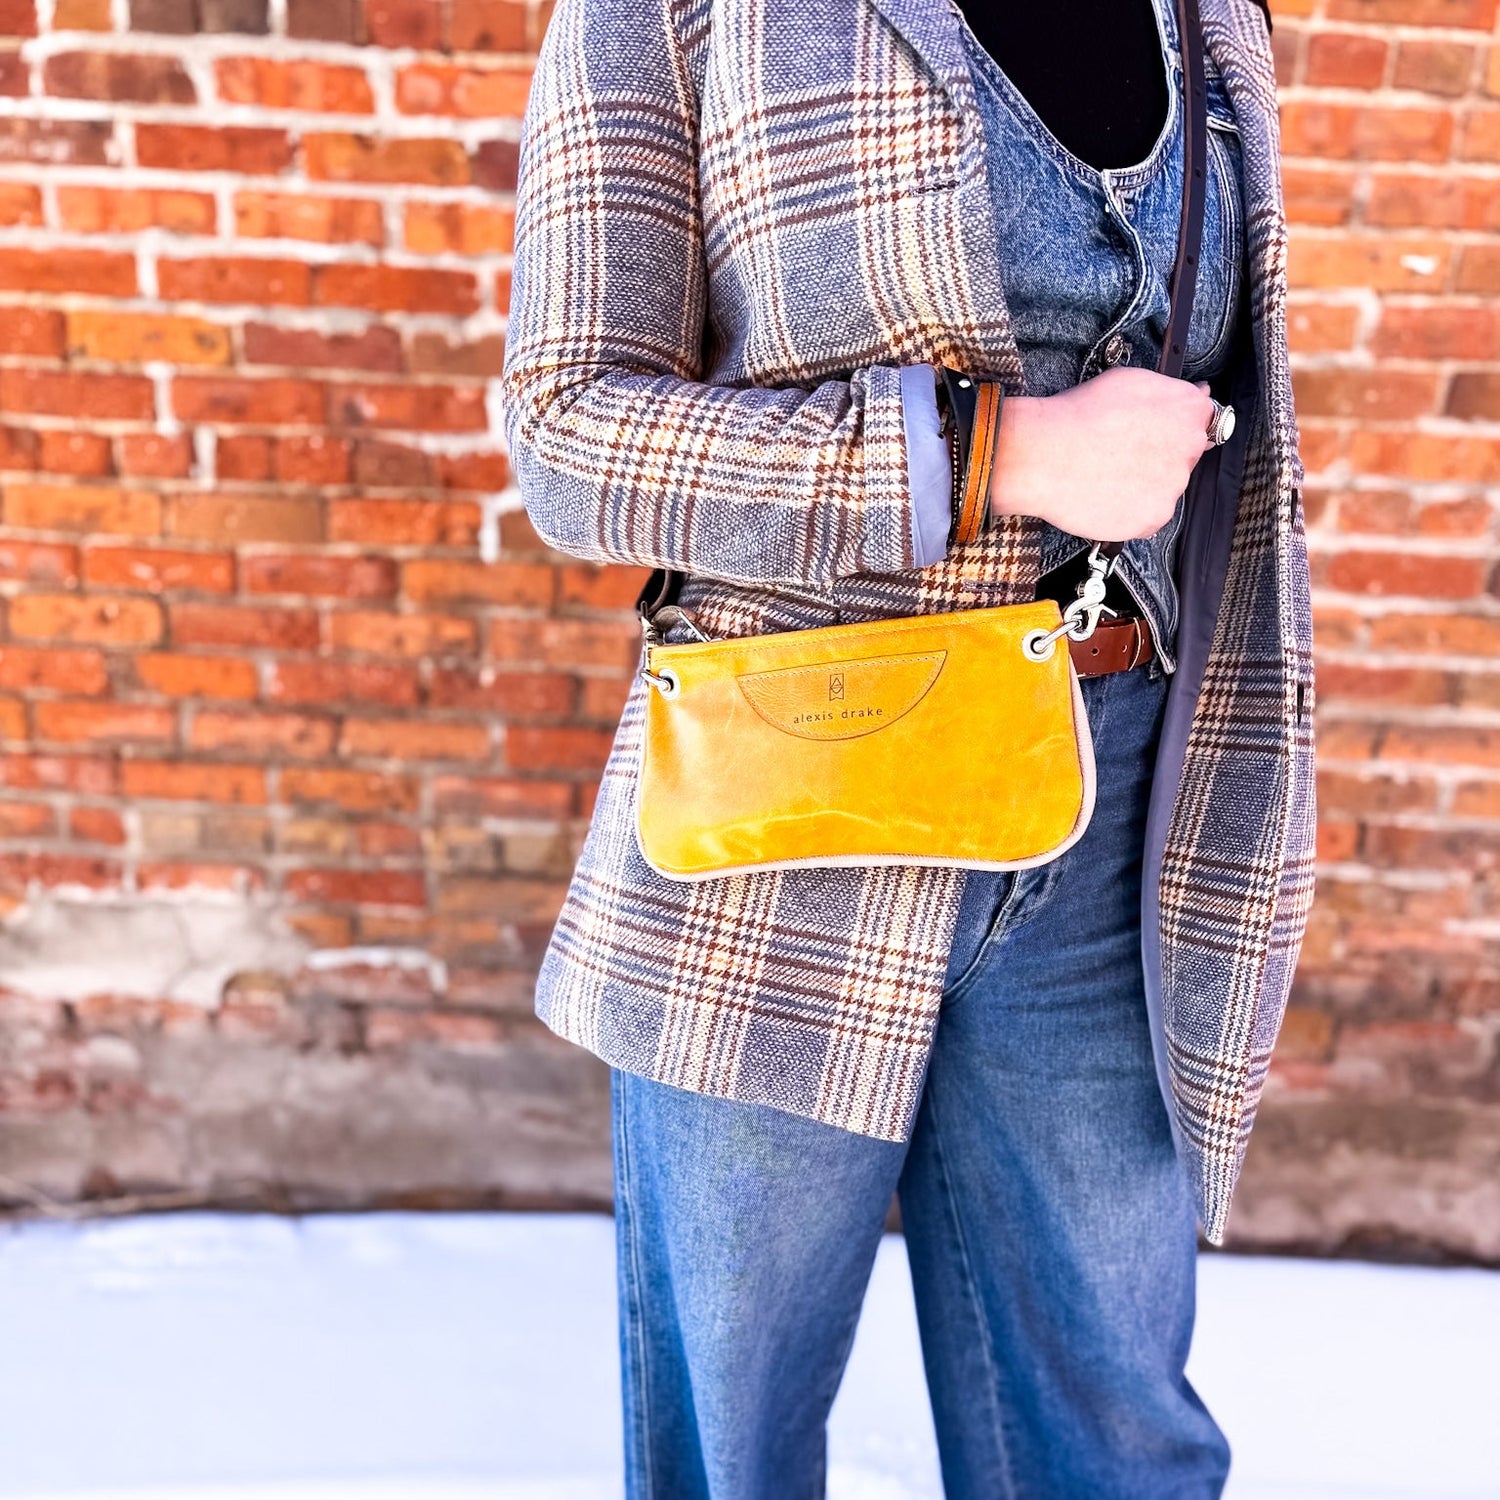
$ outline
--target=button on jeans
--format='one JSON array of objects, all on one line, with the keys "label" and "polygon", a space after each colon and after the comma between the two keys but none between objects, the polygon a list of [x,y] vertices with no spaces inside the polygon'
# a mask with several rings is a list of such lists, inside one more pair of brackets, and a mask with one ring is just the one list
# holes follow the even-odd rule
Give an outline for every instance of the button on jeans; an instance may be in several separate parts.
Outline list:
[{"label": "button on jeans", "polygon": [[1167,683],[1158,671],[1137,668],[1082,683],[1100,767],[1097,808],[1085,837],[1055,862],[1026,872],[970,872],[918,1119],[909,1144],[876,1141],[775,1110],[686,1092],[618,1072],[613,1074],[615,1178],[627,1489],[633,1500],[815,1500],[824,1490],[827,1419],[848,1355],[890,1198],[899,1191],[947,1500],[1210,1500],[1223,1490],[1228,1445],[1183,1374],[1194,1317],[1195,1221],[1155,1074],[1140,971],[1140,864],[1151,774]]}]

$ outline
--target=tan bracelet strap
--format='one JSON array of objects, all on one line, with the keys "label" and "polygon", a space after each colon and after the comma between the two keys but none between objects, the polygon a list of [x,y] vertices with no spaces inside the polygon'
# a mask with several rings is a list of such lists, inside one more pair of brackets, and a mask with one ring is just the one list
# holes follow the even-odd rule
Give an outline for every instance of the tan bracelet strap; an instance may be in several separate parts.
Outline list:
[{"label": "tan bracelet strap", "polygon": [[999,381],[979,381],[965,475],[965,485],[954,533],[955,544],[965,544],[975,542],[982,532],[987,511],[990,482],[993,467],[998,415],[1001,407],[1002,389]]}]

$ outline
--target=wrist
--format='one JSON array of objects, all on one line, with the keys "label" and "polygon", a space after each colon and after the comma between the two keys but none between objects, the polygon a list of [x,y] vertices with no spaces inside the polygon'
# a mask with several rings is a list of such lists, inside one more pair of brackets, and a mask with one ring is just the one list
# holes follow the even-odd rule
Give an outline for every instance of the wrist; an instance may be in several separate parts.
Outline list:
[{"label": "wrist", "polygon": [[989,509],[994,516],[1029,515],[1045,518],[1050,498],[1045,481],[1045,460],[1049,445],[1047,397],[1017,397],[1006,400],[1003,419],[996,433],[988,496]]}]

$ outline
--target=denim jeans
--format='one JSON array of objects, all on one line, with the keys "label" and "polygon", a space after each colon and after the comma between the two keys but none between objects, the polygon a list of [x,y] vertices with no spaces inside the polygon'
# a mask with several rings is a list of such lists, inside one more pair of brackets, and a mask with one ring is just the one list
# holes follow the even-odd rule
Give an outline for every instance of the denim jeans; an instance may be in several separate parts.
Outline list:
[{"label": "denim jeans", "polygon": [[917,1124],[908,1145],[859,1136],[777,1110],[690,1093],[615,1071],[613,1078],[615,1180],[627,1492],[635,1500],[809,1500],[824,1493],[827,1416],[841,1378],[892,1193],[898,1191],[948,1500],[1207,1500],[1220,1494],[1228,1467],[1227,1443],[1184,1376],[1194,1312],[1196,1225],[1184,1175],[1176,1162],[1148,1033],[1140,960],[1141,855],[1150,781],[1167,682],[1153,667],[1083,681],[1099,767],[1098,803],[1085,837],[1056,861],[1030,871],[969,873]]}]

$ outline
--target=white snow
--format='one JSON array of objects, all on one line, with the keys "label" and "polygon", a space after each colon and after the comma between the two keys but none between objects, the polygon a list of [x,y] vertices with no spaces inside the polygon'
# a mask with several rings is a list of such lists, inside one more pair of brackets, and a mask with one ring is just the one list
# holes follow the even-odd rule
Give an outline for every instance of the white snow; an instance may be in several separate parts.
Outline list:
[{"label": "white snow", "polygon": [[[612,1500],[620,1494],[611,1223],[593,1216],[383,1215],[286,1219],[198,1214],[71,1225],[33,1224],[0,1233],[0,1496],[100,1500]],[[1233,1441],[1237,1461],[1227,1500],[1500,1500],[1500,1273],[1213,1256],[1204,1258],[1193,1377]],[[941,1496],[901,1240],[885,1241],[831,1429],[831,1500],[932,1500]]]}]

